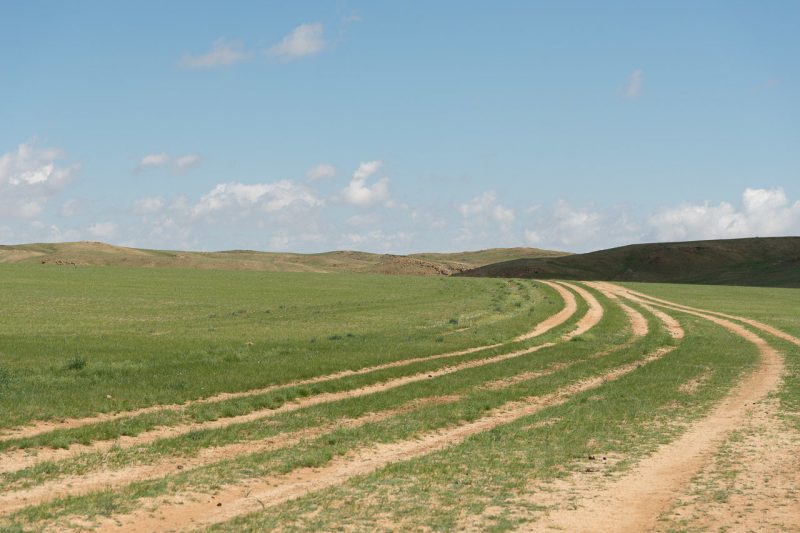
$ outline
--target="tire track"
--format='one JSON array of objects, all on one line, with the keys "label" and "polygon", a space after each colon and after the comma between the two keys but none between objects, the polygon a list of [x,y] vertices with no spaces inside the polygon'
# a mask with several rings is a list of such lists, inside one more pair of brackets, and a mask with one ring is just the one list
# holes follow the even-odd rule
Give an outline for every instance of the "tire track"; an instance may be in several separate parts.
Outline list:
[{"label": "tire track", "polygon": [[777,328],[756,320],[720,312],[706,310],[681,304],[671,302],[623,287],[617,287],[628,295],[640,300],[644,300],[653,304],[661,304],[682,310],[696,311],[715,316],[744,323],[769,334],[794,344],[800,346],[800,338],[794,336]]},{"label": "tire track", "polygon": [[540,281],[541,283],[550,287],[558,292],[565,304],[563,308],[557,313],[549,317],[535,326],[534,329],[529,332],[519,336],[514,339],[515,343],[540,336],[547,332],[564,323],[577,312],[577,302],[573,294],[558,284],[546,281]]},{"label": "tire track", "polygon": [[149,444],[161,439],[175,437],[194,431],[216,429],[220,429],[231,425],[255,421],[304,408],[342,400],[361,397],[393,389],[402,386],[443,376],[464,370],[501,362],[536,352],[557,345],[553,341],[531,347],[487,358],[469,361],[435,370],[404,376],[386,381],[357,388],[336,392],[322,393],[314,396],[299,398],[275,408],[258,409],[242,415],[201,422],[197,422],[161,427],[146,431],[134,436],[123,436],[113,440],[96,441],[89,445],[75,444],[68,449],[32,448],[5,453],[0,458],[0,473],[14,472],[47,461],[55,461],[70,458],[88,452],[105,452],[115,446],[122,449]]},{"label": "tire track", "polygon": [[563,404],[576,394],[590,390],[629,374],[644,365],[659,359],[674,350],[677,346],[665,346],[657,349],[638,360],[618,367],[603,374],[582,380],[566,386],[553,393],[508,403],[491,411],[485,416],[472,422],[415,437],[409,440],[360,448],[332,461],[324,467],[297,469],[286,475],[273,476],[227,485],[216,492],[212,504],[207,494],[189,493],[152,500],[130,514],[113,517],[101,523],[100,531],[139,531],[170,530],[200,527],[227,521],[240,515],[274,506],[318,490],[341,484],[356,476],[366,474],[394,463],[420,457],[463,442],[468,437],[536,413],[545,408]]},{"label": "tire track", "polygon": [[510,341],[475,347],[447,353],[403,359],[353,370],[345,370],[325,375],[239,392],[226,392],[207,397],[174,404],[161,404],[113,413],[107,413],[53,422],[39,422],[20,427],[0,430],[0,442],[37,436],[55,430],[74,429],[93,424],[107,422],[162,411],[177,411],[193,405],[212,403],[258,395],[286,388],[316,384],[352,376],[362,375],[382,370],[400,367],[417,363],[460,356],[500,347],[511,343],[531,339],[542,335],[566,322],[577,312],[577,303],[572,293],[550,282],[542,282],[558,291],[564,302],[564,308],[536,325],[533,330]]},{"label": "tire track", "polygon": [[428,405],[458,402],[461,396],[449,396],[439,397],[433,396],[411,401],[397,408],[376,412],[371,412],[356,418],[341,419],[324,425],[276,435],[259,441],[241,442],[201,450],[195,457],[167,457],[156,462],[113,470],[106,470],[85,475],[68,476],[25,489],[0,493],[0,515],[5,515],[28,506],[39,505],[64,497],[84,495],[93,491],[125,485],[139,481],[160,479],[167,476],[178,470],[187,471],[243,455],[290,447],[308,439],[315,438],[341,428],[356,428],[367,424],[379,422],[401,414],[407,413]]},{"label": "tire track", "polygon": [[[238,455],[279,447],[276,443],[295,443],[302,439],[321,434],[331,430],[337,424],[330,424],[324,427],[278,435],[262,442],[243,442],[202,450],[196,457],[184,459],[169,457],[155,463],[113,470],[105,470],[82,476],[68,476],[27,489],[6,492],[0,496],[0,514],[6,514],[31,505],[36,505],[67,496],[73,496],[112,486],[118,486],[137,481],[162,477],[170,473],[176,462],[180,462],[184,468],[195,468]],[[523,373],[510,379],[502,379],[486,384],[489,389],[501,389],[522,381],[531,380],[551,374],[583,361],[579,360],[569,364],[555,363],[540,371]],[[368,414],[348,422],[353,427],[367,423],[384,419],[409,409]],[[585,331],[597,324],[603,314],[595,312],[583,317],[575,331]],[[590,307],[600,305],[590,293],[586,292]],[[415,401],[419,403],[432,403],[437,397],[430,397]],[[633,324],[631,315],[628,315],[629,321]]]},{"label": "tire track", "polygon": [[[641,337],[646,336],[649,330],[649,326],[646,318],[636,310],[628,305],[622,302],[616,293],[603,284],[594,282],[585,282],[586,285],[594,288],[613,301],[617,305],[622,308],[628,317],[634,337]],[[665,325],[671,320],[675,320],[670,317],[666,321],[664,317],[659,317]]]},{"label": "tire track", "polygon": [[567,341],[588,331],[600,322],[604,314],[604,310],[602,306],[594,296],[588,291],[581,287],[574,284],[562,282],[548,284],[554,286],[560,285],[569,288],[578,293],[581,298],[588,304],[589,308],[586,313],[577,323],[575,328],[570,332],[562,336],[562,340]]},{"label": "tire track", "polygon": [[[681,494],[692,478],[711,458],[714,452],[730,432],[740,426],[752,404],[764,398],[779,387],[783,368],[783,360],[780,354],[763,339],[735,322],[696,310],[692,310],[660,300],[659,306],[693,315],[710,321],[747,340],[756,346],[761,357],[758,368],[743,378],[706,417],[695,423],[679,438],[642,461],[630,472],[579,502],[577,510],[553,513],[545,520],[529,525],[534,530],[557,529],[573,531],[644,531],[653,529],[660,514]],[[609,284],[619,294],[628,296],[624,288]]]},{"label": "tire track", "polygon": [[445,430],[420,436],[411,440],[361,449],[330,462],[327,466],[319,468],[301,468],[283,476],[272,476],[224,487],[215,493],[214,500],[220,507],[208,502],[208,494],[188,493],[164,502],[156,501],[157,509],[146,508],[103,522],[100,531],[145,532],[194,528],[227,521],[241,515],[271,507],[316,491],[344,483],[356,476],[367,474],[391,464],[416,458],[459,444],[471,436],[536,413],[545,408],[563,404],[576,394],[590,390],[617,379],[671,352],[676,347],[663,347],[638,361],[618,368],[611,372],[576,383],[552,394],[505,406],[476,421]]}]

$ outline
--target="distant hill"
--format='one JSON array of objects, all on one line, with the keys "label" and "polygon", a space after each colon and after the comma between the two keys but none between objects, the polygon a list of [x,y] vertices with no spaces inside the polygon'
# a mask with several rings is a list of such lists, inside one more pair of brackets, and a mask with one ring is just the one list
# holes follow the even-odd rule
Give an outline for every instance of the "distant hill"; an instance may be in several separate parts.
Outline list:
[{"label": "distant hill", "polygon": [[638,244],[587,253],[551,258],[524,258],[490,264],[460,273],[465,276],[490,277],[548,278],[594,280],[764,286],[787,287],[800,287],[800,237],[776,237],[665,243]]},{"label": "distant hill", "polygon": [[184,268],[250,270],[292,272],[344,272],[417,275],[449,275],[491,263],[521,258],[552,257],[565,253],[531,248],[516,248],[481,250],[475,252],[415,254],[405,256],[351,251],[337,251],[314,254],[280,253],[237,250],[214,252],[188,252],[141,249],[116,246],[98,242],[75,242],[67,243],[11,245],[0,245],[0,263],[12,263],[72,266],[86,266],[177,267]]}]

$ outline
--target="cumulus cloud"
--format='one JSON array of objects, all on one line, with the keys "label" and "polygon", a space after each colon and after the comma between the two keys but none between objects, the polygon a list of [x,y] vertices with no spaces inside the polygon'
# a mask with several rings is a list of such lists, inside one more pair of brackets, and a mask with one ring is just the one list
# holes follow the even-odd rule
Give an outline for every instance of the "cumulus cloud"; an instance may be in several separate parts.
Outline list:
[{"label": "cumulus cloud", "polygon": [[141,158],[138,164],[138,168],[144,170],[144,169],[155,168],[160,167],[165,165],[169,162],[169,158],[168,154],[164,153],[160,153],[156,154],[147,154]]},{"label": "cumulus cloud", "polygon": [[195,216],[233,209],[238,210],[254,208],[269,213],[292,207],[299,208],[308,208],[321,206],[324,202],[309,189],[287,179],[272,183],[263,183],[249,185],[235,182],[218,184],[215,188],[203,196],[197,204],[193,207],[192,211]]},{"label": "cumulus cloud", "polygon": [[346,202],[353,205],[363,207],[390,200],[388,186],[389,180],[385,177],[380,179],[372,185],[367,185],[367,180],[379,171],[382,166],[382,162],[377,160],[361,163],[355,172],[349,184],[341,193],[342,199]]},{"label": "cumulus cloud", "polygon": [[199,155],[195,154],[189,154],[181,156],[174,159],[173,164],[174,170],[179,173],[187,170],[193,167],[198,163],[200,159]]},{"label": "cumulus cloud", "polygon": [[289,34],[278,43],[270,48],[267,52],[268,56],[286,60],[291,60],[318,54],[325,48],[325,42],[323,32],[323,25],[320,23],[304,24],[297,27]]},{"label": "cumulus cloud", "polygon": [[222,38],[214,42],[210,51],[204,54],[194,56],[188,55],[181,60],[180,65],[187,68],[212,68],[216,67],[229,66],[244,60],[247,56],[241,43],[236,43],[228,42]]},{"label": "cumulus cloud", "polygon": [[644,75],[643,70],[639,68],[633,71],[628,77],[625,85],[623,91],[625,98],[630,99],[637,99],[641,94],[643,89]]},{"label": "cumulus cloud", "polygon": [[185,172],[197,165],[201,157],[197,154],[186,154],[172,158],[168,153],[154,153],[148,154],[142,157],[137,165],[136,170],[141,171],[170,167],[173,173],[178,174]]},{"label": "cumulus cloud", "polygon": [[790,202],[782,188],[764,189],[746,188],[742,195],[741,206],[737,207],[727,202],[694,204],[685,203],[675,207],[662,209],[649,219],[655,238],[661,241],[730,238],[757,236],[776,236],[800,233],[800,201]]},{"label": "cumulus cloud", "polygon": [[634,242],[639,242],[642,236],[642,227],[626,211],[621,205],[608,208],[597,208],[593,206],[576,206],[562,199],[549,206],[536,205],[527,210],[527,218],[523,232],[526,243],[538,247],[562,249],[573,251],[584,251]]},{"label": "cumulus cloud", "polygon": [[337,170],[333,165],[327,164],[319,164],[312,168],[307,171],[305,175],[307,181],[317,181],[330,178],[335,177]]},{"label": "cumulus cloud", "polygon": [[46,203],[64,188],[77,166],[62,167],[57,164],[62,157],[61,151],[56,149],[40,149],[32,142],[20,144],[17,149],[0,156],[0,216],[8,216],[18,218],[32,218],[42,213]]},{"label": "cumulus cloud", "polygon": [[493,191],[488,191],[463,204],[461,204],[458,209],[463,218],[472,222],[485,223],[486,220],[491,220],[500,224],[503,228],[509,228],[515,219],[515,214],[514,210],[499,203],[497,199],[497,194]]}]

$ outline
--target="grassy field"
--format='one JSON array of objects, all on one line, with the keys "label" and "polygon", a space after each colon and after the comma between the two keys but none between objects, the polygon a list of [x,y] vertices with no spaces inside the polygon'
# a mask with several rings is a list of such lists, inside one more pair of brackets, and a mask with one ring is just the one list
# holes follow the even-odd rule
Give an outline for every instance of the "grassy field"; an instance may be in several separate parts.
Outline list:
[{"label": "grassy field", "polygon": [[636,244],[586,253],[551,257],[537,257],[515,258],[478,267],[462,274],[467,276],[591,280],[686,284],[709,284],[800,288],[800,237],[771,237],[694,241],[685,242]]},{"label": "grassy field", "polygon": [[[755,519],[791,530],[798,517],[778,511],[794,505],[796,465],[763,457],[792,458],[798,425],[800,347],[748,323],[714,315],[709,310],[753,318],[798,336],[797,290],[631,284],[551,283],[517,280],[198,270],[0,265],[0,293],[8,304],[0,328],[0,531],[74,530],[149,531],[185,528],[220,531],[309,530],[455,530],[576,529],[575,523],[592,523],[606,530],[591,509],[601,506],[607,516],[626,516],[630,530],[703,530],[727,527],[725,511],[745,526]],[[670,498],[662,501],[647,490],[656,478]],[[774,469],[753,477],[750,462]],[[765,522],[762,506],[777,512]]]}]

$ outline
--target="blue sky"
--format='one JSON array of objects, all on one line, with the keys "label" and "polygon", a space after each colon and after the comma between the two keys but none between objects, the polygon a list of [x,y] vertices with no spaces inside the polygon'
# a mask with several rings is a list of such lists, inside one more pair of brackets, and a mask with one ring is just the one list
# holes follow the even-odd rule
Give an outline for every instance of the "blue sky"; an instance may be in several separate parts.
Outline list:
[{"label": "blue sky", "polygon": [[382,252],[443,251],[502,246],[533,246],[579,251],[643,241],[800,234],[800,5],[796,2],[290,2],[25,2],[3,3],[0,44],[0,242],[98,240],[132,246],[205,250],[244,248],[311,252],[342,248]]}]

